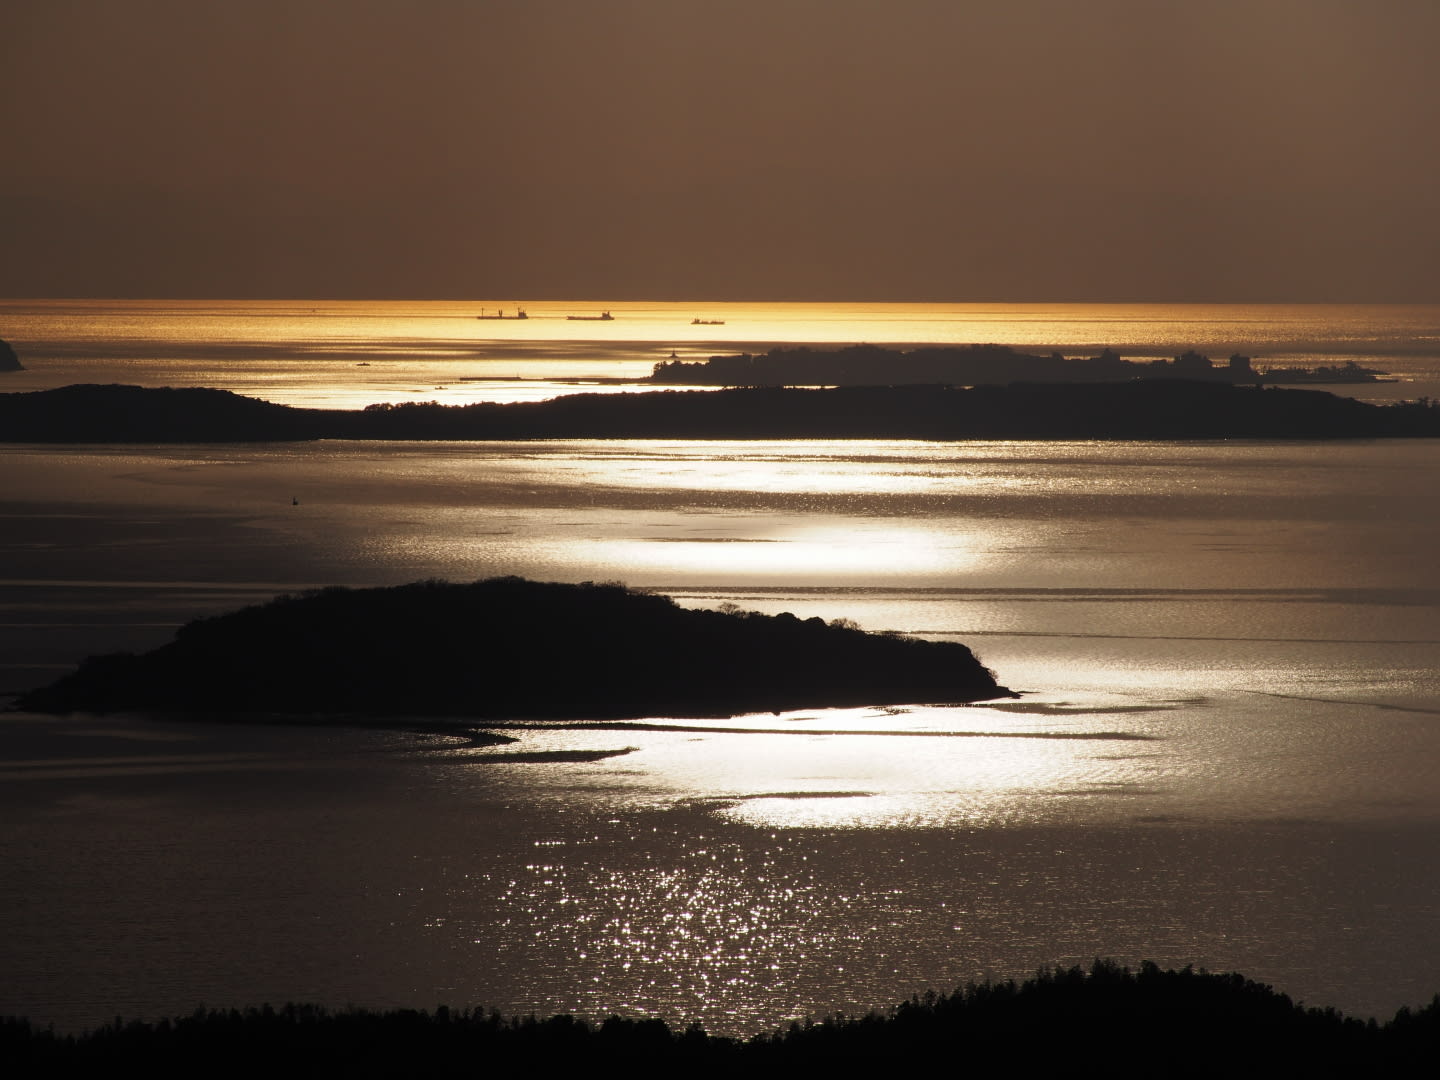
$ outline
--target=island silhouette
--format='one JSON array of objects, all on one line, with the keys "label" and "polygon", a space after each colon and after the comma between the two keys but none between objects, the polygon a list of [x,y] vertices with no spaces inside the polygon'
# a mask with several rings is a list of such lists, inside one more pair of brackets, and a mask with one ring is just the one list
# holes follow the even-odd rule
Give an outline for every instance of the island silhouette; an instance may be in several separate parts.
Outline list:
[{"label": "island silhouette", "polygon": [[173,641],[146,654],[112,654],[87,658],[74,673],[19,697],[15,709],[41,713],[138,711],[387,717],[526,718],[631,718],[666,715],[713,716],[808,707],[974,701],[1011,695],[963,644],[863,632],[842,620],[682,608],[670,599],[611,584],[561,584],[504,576],[463,584],[434,581],[371,589],[331,588],[289,596],[182,626]]},{"label": "island silhouette", "polygon": [[764,387],[570,395],[543,401],[444,406],[434,402],[383,403],[351,411],[294,408],[209,388],[147,389],[135,386],[84,384],[27,393],[0,394],[0,442],[221,442],[332,439],[387,440],[508,440],[562,438],[771,439],[800,438],[1029,439],[1312,439],[1440,436],[1440,401],[1421,399],[1378,406],[1323,391],[1239,385],[1220,380],[1134,379],[1121,382],[1073,383],[1016,383],[967,387],[919,384],[820,388]]}]

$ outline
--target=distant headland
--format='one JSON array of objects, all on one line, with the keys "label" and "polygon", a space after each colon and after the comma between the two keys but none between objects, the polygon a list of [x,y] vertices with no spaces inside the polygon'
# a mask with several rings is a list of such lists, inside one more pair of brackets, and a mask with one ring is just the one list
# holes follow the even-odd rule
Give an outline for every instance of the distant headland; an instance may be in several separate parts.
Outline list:
[{"label": "distant headland", "polygon": [[0,394],[0,442],[97,443],[194,443],[344,439],[371,440],[485,440],[654,438],[674,439],[905,438],[948,441],[983,439],[1061,440],[1294,439],[1440,437],[1440,402],[1423,399],[1379,406],[1321,391],[1235,385],[1225,381],[1170,379],[1083,383],[1013,383],[1003,386],[896,385],[819,388],[763,387],[571,395],[544,401],[443,406],[432,401],[373,405],[358,411],[292,408],[213,389],[149,389],[118,385],[79,385],[28,393]]},{"label": "distant headland", "polygon": [[170,643],[143,655],[115,654],[89,658],[73,674],[18,698],[15,709],[42,713],[138,711],[388,717],[616,719],[666,715],[711,716],[812,707],[975,701],[1011,695],[964,645],[864,632],[840,620],[681,608],[666,597],[633,591],[618,585],[541,583],[509,576],[462,584],[431,581],[389,588],[319,590],[188,623]]},{"label": "distant headland", "polygon": [[702,361],[669,360],[656,365],[649,381],[669,385],[744,386],[837,386],[931,384],[959,386],[1002,385],[1014,382],[1119,382],[1140,379],[1176,379],[1209,381],[1251,386],[1296,383],[1379,383],[1387,373],[1353,363],[1312,368],[1285,366],[1256,369],[1249,356],[1234,353],[1224,365],[1215,365],[1209,357],[1191,348],[1170,359],[1128,360],[1108,348],[1091,357],[1072,358],[1056,353],[1044,355],[1022,353],[1004,345],[976,345],[898,350],[863,344],[836,349],[784,347],[763,354],[718,355]]},{"label": "distant headland", "polygon": [[7,341],[0,339],[0,372],[23,370],[23,366],[13,348]]}]

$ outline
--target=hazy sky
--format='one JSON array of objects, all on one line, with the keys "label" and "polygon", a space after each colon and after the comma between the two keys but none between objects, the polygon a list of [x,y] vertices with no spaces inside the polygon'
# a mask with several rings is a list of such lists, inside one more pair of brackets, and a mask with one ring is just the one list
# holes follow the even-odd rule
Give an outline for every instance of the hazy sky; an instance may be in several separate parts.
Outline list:
[{"label": "hazy sky", "polygon": [[1440,2],[1432,0],[6,0],[0,3],[0,237],[0,296],[43,296],[956,300],[1440,300]]}]

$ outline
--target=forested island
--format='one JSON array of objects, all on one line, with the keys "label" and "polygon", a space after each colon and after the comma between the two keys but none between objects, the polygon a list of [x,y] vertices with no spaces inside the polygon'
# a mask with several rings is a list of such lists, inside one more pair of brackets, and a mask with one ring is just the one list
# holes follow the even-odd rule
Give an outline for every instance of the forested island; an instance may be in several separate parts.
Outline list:
[{"label": "forested island", "polygon": [[291,596],[185,625],[171,642],[146,654],[112,654],[89,658],[71,675],[19,697],[15,709],[41,713],[144,711],[329,716],[490,718],[630,718],[663,715],[712,716],[807,707],[973,701],[1011,695],[966,646],[863,631],[840,620],[681,608],[670,599],[609,584],[560,584],[505,577],[460,584],[432,581],[385,588],[332,588]]},{"label": "forested island", "polygon": [[1237,975],[1163,969],[1147,962],[1136,973],[1104,960],[1091,967],[1047,970],[1024,982],[993,982],[911,999],[883,1013],[809,1021],[744,1040],[712,1036],[696,1025],[679,1032],[660,1019],[611,1017],[597,1024],[570,1015],[507,1018],[481,1009],[377,1012],[351,1008],[340,1013],[305,1005],[206,1010],[157,1022],[119,1020],[81,1036],[55,1034],[14,1018],[0,1020],[0,1062],[17,1075],[95,1075],[141,1071],[147,1076],[252,1076],[269,1072],[366,1077],[511,1075],[738,1076],[848,1076],[903,1072],[922,1076],[938,1069],[985,1076],[1097,1076],[1139,1071],[1169,1077],[1262,1077],[1419,1076],[1431,1074],[1440,1044],[1440,996],[1419,1010],[1403,1009],[1383,1024],[1346,1017],[1333,1009],[1306,1008],[1268,986]]},{"label": "forested island", "polygon": [[1221,381],[1144,379],[1112,383],[1013,383],[1002,386],[895,385],[827,388],[743,387],[731,389],[571,395],[544,401],[443,406],[431,401],[373,405],[356,411],[293,408],[213,389],[149,389],[119,385],[79,385],[28,393],[0,394],[0,442],[225,442],[328,439],[395,440],[501,440],[574,438],[757,439],[815,438],[1014,439],[1311,439],[1440,436],[1440,403],[1422,399],[1381,406],[1321,391],[1235,385]]},{"label": "forested island", "polygon": [[762,354],[717,355],[702,361],[669,360],[656,365],[649,380],[656,383],[719,386],[842,386],[919,384],[970,385],[1001,385],[1013,382],[1119,382],[1140,379],[1184,379],[1246,385],[1293,383],[1374,383],[1387,373],[1353,363],[1312,368],[1282,365],[1256,370],[1250,357],[1235,353],[1221,366],[1192,348],[1170,358],[1128,360],[1108,348],[1090,357],[1066,357],[1057,352],[1043,355],[1023,353],[1004,345],[978,345],[936,346],[902,350],[862,344],[834,349],[783,346]]}]

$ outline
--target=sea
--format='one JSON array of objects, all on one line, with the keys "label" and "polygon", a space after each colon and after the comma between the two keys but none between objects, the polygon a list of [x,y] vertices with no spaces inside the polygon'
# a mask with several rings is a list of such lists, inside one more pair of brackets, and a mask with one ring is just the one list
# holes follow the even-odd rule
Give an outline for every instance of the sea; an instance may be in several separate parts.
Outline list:
[{"label": "sea", "polygon": [[[468,725],[237,723],[216,715],[0,715],[0,1011],[64,1029],[267,1002],[659,1017],[744,1036],[807,1018],[885,1008],[916,994],[1104,959],[1241,972],[1307,1003],[1383,1019],[1440,991],[1440,450],[1434,440],[1157,442],[540,440],[520,443],[0,444],[0,691],[12,695],[60,676],[88,654],[158,647],[187,621],[312,588],[517,575],[556,581],[619,581],[690,605],[791,613],[969,645],[1017,696],[968,705],[915,701],[715,719],[657,716],[645,731],[537,723],[495,747]],[[0,393],[86,382],[213,386],[288,404],[349,409],[384,401],[517,401],[581,392],[635,392],[658,361],[794,345],[988,343],[1080,356],[1107,346],[1129,357],[1241,352],[1262,366],[1362,363],[1395,381],[1318,388],[1378,402],[1440,396],[1440,306],[976,305],[537,302],[500,298],[479,302],[0,301],[0,330],[26,367],[0,376]]]}]

